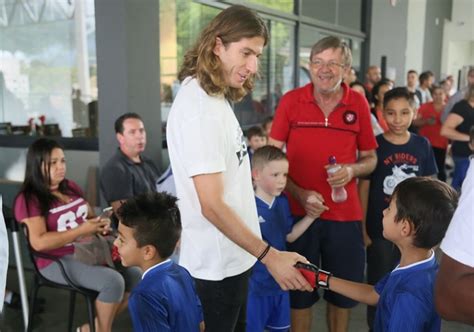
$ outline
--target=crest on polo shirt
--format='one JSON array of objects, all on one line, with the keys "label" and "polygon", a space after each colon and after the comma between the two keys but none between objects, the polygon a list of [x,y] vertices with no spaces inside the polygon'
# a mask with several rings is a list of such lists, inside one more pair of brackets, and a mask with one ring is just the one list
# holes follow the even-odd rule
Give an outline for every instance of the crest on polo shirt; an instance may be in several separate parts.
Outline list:
[{"label": "crest on polo shirt", "polygon": [[357,119],[357,115],[354,111],[350,110],[348,110],[343,113],[343,120],[345,124],[351,125],[355,123]]}]

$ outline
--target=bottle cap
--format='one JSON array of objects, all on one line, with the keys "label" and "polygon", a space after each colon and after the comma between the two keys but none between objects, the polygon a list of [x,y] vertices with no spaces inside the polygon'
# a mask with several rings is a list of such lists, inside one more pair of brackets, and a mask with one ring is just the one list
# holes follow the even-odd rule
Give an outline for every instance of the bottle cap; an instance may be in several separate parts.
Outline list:
[{"label": "bottle cap", "polygon": [[329,164],[335,164],[337,163],[336,159],[337,158],[333,155],[329,157],[328,160]]}]

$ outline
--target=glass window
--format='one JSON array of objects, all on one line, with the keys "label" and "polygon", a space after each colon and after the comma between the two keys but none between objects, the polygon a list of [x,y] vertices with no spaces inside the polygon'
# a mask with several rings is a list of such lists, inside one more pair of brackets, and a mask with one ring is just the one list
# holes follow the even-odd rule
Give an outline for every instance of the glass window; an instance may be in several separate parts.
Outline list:
[{"label": "glass window", "polygon": [[341,26],[347,27],[352,29],[360,31],[361,29],[362,2],[362,0],[338,0],[337,20],[337,24]]},{"label": "glass window", "polygon": [[302,25],[300,31],[300,37],[299,60],[299,80],[298,85],[303,86],[311,82],[310,76],[309,65],[309,59],[312,47],[317,41],[324,36],[315,28],[307,25]]},{"label": "glass window", "polygon": [[163,133],[165,133],[165,126],[172,102],[179,88],[179,82],[177,77],[180,66],[185,53],[192,45],[197,38],[202,29],[218,14],[220,10],[215,8],[191,2],[187,0],[170,1],[166,0],[160,0],[160,52],[161,98],[161,111],[163,127]]},{"label": "glass window", "polygon": [[250,93],[239,103],[235,103],[235,113],[242,127],[246,128],[255,125],[260,125],[264,119],[274,114],[275,110],[282,95],[286,92],[294,88],[294,26],[289,24],[278,21],[270,21],[268,24],[271,31],[271,39],[260,59],[260,77],[256,82],[254,90]]},{"label": "glass window", "polygon": [[0,15],[0,121],[4,129],[0,133],[28,134],[33,135],[43,134],[69,137],[74,136],[97,136],[97,91],[95,41],[94,0],[74,1],[25,1],[5,0]]},{"label": "glass window", "polygon": [[294,11],[294,0],[279,0],[277,1],[273,0],[246,0],[247,3],[251,4],[255,4],[277,10],[282,11],[288,13],[293,13]]},{"label": "glass window", "polygon": [[322,21],[327,22],[334,24],[336,23],[336,12],[337,0],[301,0],[301,14],[308,17]]}]

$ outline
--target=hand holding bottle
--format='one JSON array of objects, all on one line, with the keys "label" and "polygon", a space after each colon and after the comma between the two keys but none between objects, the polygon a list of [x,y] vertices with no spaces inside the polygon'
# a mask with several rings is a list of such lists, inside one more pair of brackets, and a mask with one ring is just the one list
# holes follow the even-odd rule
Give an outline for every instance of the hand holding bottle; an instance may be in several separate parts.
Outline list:
[{"label": "hand holding bottle", "polygon": [[331,198],[335,203],[344,202],[347,198],[347,192],[344,187],[352,178],[353,173],[351,167],[346,167],[337,163],[335,156],[330,156],[328,161],[329,163],[326,167],[327,172],[328,176],[328,182],[332,188]]}]

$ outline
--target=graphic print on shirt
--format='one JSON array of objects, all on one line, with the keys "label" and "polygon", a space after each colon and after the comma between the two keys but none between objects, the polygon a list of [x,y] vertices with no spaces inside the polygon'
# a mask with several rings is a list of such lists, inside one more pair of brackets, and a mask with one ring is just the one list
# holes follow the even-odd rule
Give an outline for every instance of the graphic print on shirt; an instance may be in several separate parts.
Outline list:
[{"label": "graphic print on shirt", "polygon": [[240,127],[238,125],[237,129],[235,145],[236,149],[236,154],[239,161],[239,166],[241,165],[244,159],[244,158],[248,153],[244,135]]},{"label": "graphic print on shirt", "polygon": [[392,173],[384,178],[383,183],[383,192],[387,195],[391,196],[396,186],[401,182],[408,178],[415,177],[416,173],[419,169],[419,165],[416,165],[417,161],[416,157],[408,153],[396,153],[391,155],[384,159],[384,164],[387,165],[393,164]]},{"label": "graphic print on shirt", "polygon": [[[69,209],[65,212],[63,212],[58,208],[50,210],[50,214],[51,212],[59,214],[57,221],[57,232],[61,232],[78,227],[79,225],[77,221],[80,220],[85,221],[88,213],[88,209],[87,204],[80,204],[75,211],[75,213],[73,209]],[[60,207],[64,209],[61,210],[66,210],[63,207],[69,208],[69,204],[62,207]]]}]

